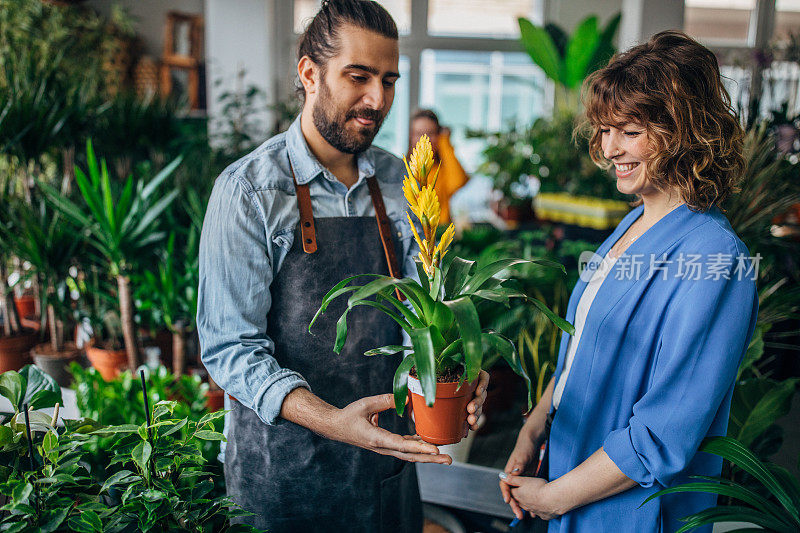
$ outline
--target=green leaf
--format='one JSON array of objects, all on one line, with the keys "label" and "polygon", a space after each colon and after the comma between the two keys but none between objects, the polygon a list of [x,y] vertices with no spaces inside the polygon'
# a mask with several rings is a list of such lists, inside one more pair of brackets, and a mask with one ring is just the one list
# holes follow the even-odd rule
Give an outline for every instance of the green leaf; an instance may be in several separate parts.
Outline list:
[{"label": "green leaf", "polygon": [[753,453],[749,451],[746,447],[736,440],[728,437],[711,437],[704,440],[700,448],[701,451],[718,455],[746,471],[754,477],[766,487],[790,513],[797,517],[798,513],[797,504],[792,499],[776,478]]},{"label": "green leaf", "polygon": [[533,263],[551,267],[559,268],[565,272],[565,268],[559,263],[553,261],[541,259],[535,259],[527,260],[511,258],[505,258],[494,262],[479,269],[471,276],[466,279],[463,286],[455,291],[455,295],[467,295],[480,289],[483,285],[486,282],[496,274],[506,269],[516,265]]},{"label": "green leaf", "polygon": [[413,347],[397,345],[388,345],[381,347],[372,349],[367,351],[364,355],[368,356],[385,355],[394,355],[404,351],[413,349]]},{"label": "green leaf", "polygon": [[490,330],[483,333],[481,337],[484,348],[484,353],[488,355],[493,352],[498,352],[508,364],[511,369],[525,381],[528,392],[528,411],[532,406],[532,386],[529,374],[525,371],[515,345],[511,340],[500,334]]},{"label": "green leaf", "polygon": [[90,525],[93,531],[103,531],[102,523],[98,515],[93,511],[85,511],[81,513],[81,517],[83,521]]},{"label": "green leaf", "polygon": [[420,382],[427,405],[432,406],[435,400],[437,379],[435,361],[435,353],[432,334],[434,326],[430,326],[425,328],[413,329],[410,335],[414,351],[414,358],[417,376]]},{"label": "green leaf", "polygon": [[198,438],[205,440],[214,441],[225,441],[224,434],[213,431],[205,430],[199,430],[194,435]]},{"label": "green leaf", "polygon": [[20,376],[22,377],[24,385],[22,393],[23,398],[19,406],[20,411],[23,403],[28,403],[29,407],[33,409],[38,409],[54,406],[56,402],[63,404],[60,387],[54,379],[35,365],[27,365],[20,370]]},{"label": "green leaf", "polygon": [[739,381],[743,372],[749,368],[762,357],[764,349],[764,342],[763,340],[764,326],[756,325],[753,336],[744,356],[737,373],[737,382]]},{"label": "green leaf", "polygon": [[137,432],[141,439],[145,441],[149,440],[147,432],[146,423],[143,423],[143,424],[139,426]]},{"label": "green leaf", "polygon": [[407,383],[410,370],[413,366],[415,361],[413,354],[406,356],[398,367],[393,378],[393,388],[396,411],[399,416],[402,416],[404,412],[408,391]]},{"label": "green leaf", "polygon": [[466,260],[459,257],[454,257],[444,275],[445,299],[452,299],[455,295],[455,290],[463,286],[465,281],[470,274],[476,262]]},{"label": "green leaf", "polygon": [[560,329],[570,335],[575,335],[575,330],[574,326],[553,312],[541,301],[535,298],[528,298],[528,301],[537,307],[549,319]]},{"label": "green leaf", "polygon": [[91,432],[91,434],[102,435],[108,435],[122,433],[137,433],[139,429],[139,426],[134,424],[124,424],[122,425],[105,427]]},{"label": "green leaf", "polygon": [[477,378],[481,370],[481,365],[483,357],[483,352],[481,342],[481,330],[479,318],[473,302],[467,297],[463,297],[456,300],[444,302],[453,313],[458,326],[465,358],[466,380],[471,383]]},{"label": "green leaf", "polygon": [[731,408],[728,436],[735,438],[741,442],[745,447],[751,447],[754,441],[775,422],[789,412],[791,405],[791,401],[800,379],[796,378],[790,379],[780,382],[765,378],[754,378],[737,383],[734,392]]},{"label": "green leaf", "polygon": [[58,529],[67,517],[71,509],[68,505],[63,507],[55,509],[47,513],[41,526],[41,533],[52,533]]},{"label": "green leaf", "polygon": [[146,201],[152,195],[161,183],[167,179],[182,161],[182,156],[179,156],[162,169],[158,174],[152,178],[144,188],[139,196]]},{"label": "green leaf", "polygon": [[529,20],[523,17],[519,17],[518,22],[520,29],[520,37],[524,48],[535,64],[541,68],[549,78],[557,82],[563,83],[564,78],[562,62],[560,59],[557,49],[550,36],[542,27],[536,26]]},{"label": "green leaf", "polygon": [[383,277],[376,274],[360,274],[346,278],[338,283],[326,293],[322,300],[321,306],[315,314],[309,325],[309,333],[313,325],[320,315],[325,312],[330,302],[339,296],[346,293],[361,288],[358,286],[344,287],[353,280],[362,277]]},{"label": "green leaf", "polygon": [[434,267],[434,277],[429,289],[429,294],[432,299],[438,300],[441,291],[442,283],[442,271],[439,267]]},{"label": "green leaf", "polygon": [[587,74],[587,70],[594,56],[600,37],[598,30],[596,16],[589,16],[579,24],[568,44],[565,59],[565,72],[564,85],[570,88],[576,88],[583,80]]},{"label": "green leaf", "polygon": [[22,379],[19,373],[15,371],[8,371],[1,374],[0,377],[0,395],[9,400],[12,405],[17,411],[21,410],[16,406],[21,406],[22,402],[22,387],[23,389]]},{"label": "green leaf", "polygon": [[100,489],[100,494],[106,491],[111,487],[127,480],[132,476],[133,476],[133,472],[126,470],[122,470],[115,473],[106,480],[103,484]]},{"label": "green leaf", "polygon": [[94,529],[91,525],[80,517],[73,517],[69,519],[68,523],[70,530],[79,533],[93,533]]},{"label": "green leaf", "polygon": [[143,471],[148,472],[148,462],[152,453],[152,445],[147,441],[142,441],[136,445],[131,453],[132,459]]},{"label": "green leaf", "polygon": [[223,417],[228,411],[222,410],[214,412],[205,414],[198,423],[199,427],[207,423],[218,419]]},{"label": "green leaf", "polygon": [[[163,436],[167,436],[172,434],[178,431],[184,427],[188,423],[188,419],[184,418],[186,419],[183,419],[177,423],[172,427],[163,433]],[[223,412],[224,413],[226,411],[217,411],[219,412]]]},{"label": "green leaf", "polygon": [[429,317],[433,309],[434,301],[427,292],[423,290],[419,283],[410,278],[406,278],[399,280],[394,277],[383,276],[358,289],[348,300],[348,307],[352,307],[356,303],[388,289],[398,289],[408,298],[415,310],[419,318],[424,320]]}]

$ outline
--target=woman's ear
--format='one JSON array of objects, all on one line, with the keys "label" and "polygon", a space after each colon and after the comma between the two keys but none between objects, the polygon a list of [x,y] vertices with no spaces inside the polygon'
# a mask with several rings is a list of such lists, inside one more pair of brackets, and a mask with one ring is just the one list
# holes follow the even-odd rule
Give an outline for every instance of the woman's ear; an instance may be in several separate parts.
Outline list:
[{"label": "woman's ear", "polygon": [[318,86],[319,76],[318,78],[319,67],[307,56],[303,56],[298,63],[297,69],[298,77],[304,88],[306,95],[315,94]]}]

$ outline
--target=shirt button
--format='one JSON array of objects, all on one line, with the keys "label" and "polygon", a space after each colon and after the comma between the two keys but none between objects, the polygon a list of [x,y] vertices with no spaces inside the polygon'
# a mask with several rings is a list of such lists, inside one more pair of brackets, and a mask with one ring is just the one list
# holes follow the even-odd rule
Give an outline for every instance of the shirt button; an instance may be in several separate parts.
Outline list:
[{"label": "shirt button", "polygon": [[398,231],[397,234],[398,237],[402,237],[402,232]]}]

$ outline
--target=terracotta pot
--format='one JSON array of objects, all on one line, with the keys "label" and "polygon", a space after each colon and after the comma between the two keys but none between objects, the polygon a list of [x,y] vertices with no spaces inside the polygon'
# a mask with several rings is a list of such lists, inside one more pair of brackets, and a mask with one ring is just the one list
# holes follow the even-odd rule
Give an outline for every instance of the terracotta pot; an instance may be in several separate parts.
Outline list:
[{"label": "terracotta pot", "polygon": [[25,295],[18,297],[14,297],[14,300],[17,311],[20,318],[32,318],[36,316],[36,302],[34,297],[30,295]]},{"label": "terracotta pot", "polygon": [[127,355],[125,350],[108,350],[92,346],[86,347],[86,354],[93,367],[100,373],[104,380],[110,381],[117,377],[121,371],[127,367]]},{"label": "terracotta pot", "polygon": [[221,389],[210,389],[206,392],[207,402],[207,408],[208,412],[215,412],[220,410],[224,408],[224,396],[225,392]]},{"label": "terracotta pot", "polygon": [[465,384],[459,389],[459,382],[437,383],[435,403],[431,408],[426,405],[419,380],[409,375],[408,384],[414,415],[416,431],[423,441],[438,445],[453,444],[458,442],[464,437],[467,427],[466,419],[468,415],[466,408],[473,396],[478,383],[477,379],[470,384]]},{"label": "terracotta pot", "polygon": [[36,345],[31,351],[31,355],[36,365],[56,380],[61,387],[69,387],[72,383],[72,376],[69,371],[69,367],[72,361],[76,361],[81,353],[73,343],[66,343],[63,350],[55,353],[49,343]]},{"label": "terracotta pot", "polygon": [[0,337],[0,373],[12,370],[17,371],[27,364],[31,362],[30,357],[31,348],[39,341],[38,333],[31,331],[25,331],[16,335]]}]

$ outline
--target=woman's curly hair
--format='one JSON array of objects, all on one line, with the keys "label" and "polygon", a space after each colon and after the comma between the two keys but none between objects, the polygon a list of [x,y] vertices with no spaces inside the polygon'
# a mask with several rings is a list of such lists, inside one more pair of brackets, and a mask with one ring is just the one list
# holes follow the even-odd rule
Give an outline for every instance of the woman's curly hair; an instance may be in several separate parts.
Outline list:
[{"label": "woman's curly hair", "polygon": [[[600,126],[621,126],[627,122],[640,123],[647,131],[651,156],[645,165],[648,179],[659,191],[677,187],[684,202],[694,211],[704,211],[715,205],[720,206],[731,193],[739,192],[736,186],[744,168],[743,147],[743,132],[731,103],[730,97],[722,84],[717,59],[713,53],[683,33],[676,31],[664,31],[653,36],[649,41],[614,56],[606,67],[591,74],[584,83],[582,96],[585,107],[585,116],[581,128],[588,134],[591,158],[600,166],[610,169],[611,163],[602,155]],[[632,205],[639,205],[643,202],[639,197]]]}]

